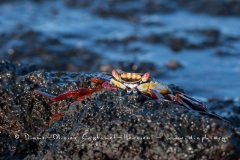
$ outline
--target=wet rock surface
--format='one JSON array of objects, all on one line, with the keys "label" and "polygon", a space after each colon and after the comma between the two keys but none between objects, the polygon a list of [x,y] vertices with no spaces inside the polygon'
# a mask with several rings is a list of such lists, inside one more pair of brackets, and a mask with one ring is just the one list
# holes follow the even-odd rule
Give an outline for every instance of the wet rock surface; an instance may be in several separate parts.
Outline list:
[{"label": "wet rock surface", "polygon": [[[107,1],[102,5],[98,5],[100,2],[97,0],[93,1],[95,6],[93,10],[98,14],[105,16],[114,16],[122,18],[131,17],[130,15],[139,15],[139,13],[152,14],[162,14],[171,13],[183,9],[192,12],[203,13],[213,15],[226,15],[224,16],[234,15],[236,16],[240,14],[239,7],[240,9],[240,1],[214,0],[210,1],[202,0],[198,0],[194,1],[188,0],[175,0],[171,1],[165,0],[139,0],[138,2],[130,1],[123,1],[119,0],[115,1],[110,1],[112,0]],[[86,0],[68,0],[64,2],[69,6],[76,7],[92,7],[92,3]],[[131,13],[126,15],[126,12]],[[130,7],[123,8],[127,6]]]},{"label": "wet rock surface", "polygon": [[195,2],[188,0],[181,0],[177,2],[179,3],[178,4],[188,10],[194,12],[199,12],[216,15],[226,15],[224,16],[230,15],[234,15],[236,16],[240,14],[240,9],[239,11],[240,6],[240,2],[239,1],[235,1],[217,0],[209,1],[201,0],[193,1]]},{"label": "wet rock surface", "polygon": [[[231,125],[224,122],[185,108],[168,101],[160,101],[154,100],[143,94],[128,94],[122,90],[111,91],[105,90],[94,93],[91,98],[86,98],[82,102],[78,102],[70,98],[62,101],[53,103],[47,98],[33,93],[34,89],[39,89],[55,95],[70,90],[85,87],[93,87],[88,80],[97,74],[61,72],[47,72],[35,66],[28,66],[15,64],[8,61],[2,61],[0,64],[0,79],[1,83],[0,90],[1,99],[0,118],[1,125],[0,130],[1,147],[0,154],[2,159],[75,159],[145,159],[180,159],[235,159],[240,158],[240,149],[238,144],[240,143],[239,124],[239,104],[230,100],[223,101],[211,100],[208,102],[211,109],[231,122]],[[49,126],[49,117],[59,112],[63,110],[63,117],[55,121]],[[223,111],[229,105],[233,107],[228,108],[229,112]],[[227,113],[222,115],[220,112]]]},{"label": "wet rock surface", "polygon": [[[1,59],[6,59],[17,62],[21,62],[27,64],[31,63],[37,65],[41,66],[43,68],[51,70],[74,71],[85,70],[92,71],[96,70],[97,66],[99,66],[98,59],[99,61],[100,56],[90,50],[86,48],[75,48],[69,45],[62,43],[60,39],[67,37],[71,37],[71,35],[60,35],[60,37],[49,36],[44,33],[35,31],[25,26],[20,25],[15,28],[16,32],[6,33],[2,33],[0,36],[3,41],[0,44],[1,51],[3,52],[0,56]],[[89,67],[89,63],[95,64],[90,66]],[[71,63],[68,62],[71,61]]]}]

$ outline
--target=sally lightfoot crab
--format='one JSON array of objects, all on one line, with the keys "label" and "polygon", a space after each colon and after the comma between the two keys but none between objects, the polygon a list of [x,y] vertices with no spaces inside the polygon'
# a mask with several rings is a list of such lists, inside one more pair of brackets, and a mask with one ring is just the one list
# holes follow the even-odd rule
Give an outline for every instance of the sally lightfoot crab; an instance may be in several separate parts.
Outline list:
[{"label": "sally lightfoot crab", "polygon": [[[95,88],[85,88],[69,91],[56,96],[37,90],[33,91],[37,94],[45,96],[49,98],[54,102],[62,100],[68,97],[74,98],[78,100],[78,101],[82,101],[85,97],[90,96],[95,92],[101,90],[107,89],[108,90],[115,90],[119,88],[123,89],[130,94],[140,93],[144,93],[149,96],[155,99],[162,100],[168,100],[181,105],[185,107],[190,110],[194,110],[199,112],[201,114],[208,115],[217,119],[224,120],[219,116],[210,112],[204,103],[189,96],[184,93],[177,90],[171,89],[166,85],[159,82],[155,81],[151,78],[149,73],[139,74],[141,73],[127,73],[120,70],[113,70],[111,76],[110,74],[102,73],[95,77],[91,78],[91,82],[95,84]],[[62,113],[59,113],[51,117],[50,123],[58,118],[62,117]]]}]

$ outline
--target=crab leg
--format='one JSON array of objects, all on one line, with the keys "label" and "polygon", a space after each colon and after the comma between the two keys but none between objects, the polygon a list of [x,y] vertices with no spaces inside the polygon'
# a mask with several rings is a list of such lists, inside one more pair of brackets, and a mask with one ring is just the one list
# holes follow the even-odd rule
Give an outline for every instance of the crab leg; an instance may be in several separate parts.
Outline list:
[{"label": "crab leg", "polygon": [[[103,88],[96,88],[90,89],[90,88],[88,89],[80,89],[72,91],[66,92],[57,96],[52,95],[48,93],[37,90],[35,90],[33,91],[37,94],[39,94],[51,99],[51,100],[55,102],[58,101],[62,100],[68,97],[77,98],[78,101],[82,101],[86,96],[88,96],[92,95],[92,93],[97,91],[100,90],[105,89]],[[54,115],[50,118],[49,124],[50,126],[53,121],[62,117],[62,112],[61,112]]]},{"label": "crab leg", "polygon": [[95,77],[91,78],[91,82],[92,82],[96,84],[102,84],[108,81],[109,81],[110,78],[107,78],[105,73],[101,73],[99,74]]},{"label": "crab leg", "polygon": [[212,113],[210,113],[210,112],[206,106],[205,107],[204,103],[197,100],[187,95],[183,94],[178,94],[178,95],[182,100],[186,102],[185,105],[188,105],[195,110],[198,110],[199,113],[203,115],[207,115],[213,117],[217,119],[222,120],[229,123],[229,122],[225,120],[220,116],[216,114]]},{"label": "crab leg", "polygon": [[[51,99],[52,101],[56,102],[64,99],[69,97],[73,98],[77,98],[77,101],[82,101],[85,97],[90,96],[95,92],[101,90],[106,89],[110,90],[114,90],[119,89],[110,83],[108,80],[109,79],[104,78],[105,75],[103,74],[101,74],[96,77],[92,78],[91,81],[92,82],[98,85],[100,87],[92,88],[84,88],[67,92],[61,94],[56,96],[45,92],[43,92],[39,90],[34,90],[34,93],[39,94]],[[55,120],[61,118],[62,116],[62,112],[61,112],[54,115],[50,118],[49,125]]]},{"label": "crab leg", "polygon": [[62,112],[58,113],[56,115],[52,116],[51,117],[49,123],[49,125],[51,125],[53,121],[62,117]]},{"label": "crab leg", "polygon": [[176,96],[171,94],[167,94],[166,97],[173,102],[177,103],[185,107],[190,110],[193,110],[190,106],[183,101],[178,95],[178,93]]},{"label": "crab leg", "polygon": [[56,102],[64,99],[69,97],[73,98],[84,97],[88,95],[91,95],[92,93],[102,89],[104,88],[91,88],[83,89],[85,88],[81,89],[80,89],[67,92],[61,94],[56,96],[52,95],[48,93],[37,90],[35,90],[33,91],[37,94],[39,94],[51,99],[52,101]]},{"label": "crab leg", "polygon": [[63,93],[59,95],[55,96],[45,92],[43,92],[39,90],[35,90],[33,91],[37,94],[39,94],[51,99],[51,100],[55,102],[58,101],[62,100],[68,97],[77,98],[80,100],[84,99],[84,97],[88,96],[95,92],[99,90],[101,90],[104,88],[101,85],[107,82],[107,80],[108,79],[104,78],[104,74],[99,74],[97,77],[91,78],[91,82],[95,83],[96,84],[101,86],[102,87],[92,88],[84,88],[71,91]]},{"label": "crab leg", "polygon": [[159,100],[163,100],[164,98],[162,94],[161,94],[157,91],[153,89],[150,89],[150,93],[151,97]]},{"label": "crab leg", "polygon": [[[186,103],[182,101],[179,97],[169,94],[168,94],[166,95],[165,95],[170,101],[175,102],[186,107],[187,109],[192,110],[187,104],[184,104]],[[156,99],[161,100],[165,99],[164,96],[157,91],[153,89],[150,90],[151,97],[155,98]]]},{"label": "crab leg", "polygon": [[177,94],[184,102],[193,107],[193,109],[201,111],[208,111],[207,107],[204,105],[204,103],[192,98],[192,97],[187,96],[189,95],[181,94]]},{"label": "crab leg", "polygon": [[200,114],[205,115],[207,115],[214,118],[225,121],[225,122],[229,123],[231,122],[229,122],[221,117],[221,116],[218,115],[210,112],[203,102],[201,102],[187,95],[182,93],[180,94],[177,93],[176,96],[180,98],[178,99],[181,99],[182,102],[181,102],[183,106],[184,106],[190,109],[191,110],[197,110]]},{"label": "crab leg", "polygon": [[116,90],[119,88],[115,86],[110,83],[110,82],[107,81],[103,83],[102,86],[104,88],[108,90]]},{"label": "crab leg", "polygon": [[[190,110],[197,110],[200,114],[205,115],[207,115],[226,122],[229,123],[229,122],[225,120],[221,117],[213,113],[210,113],[206,106],[201,102],[186,95],[181,93],[182,94],[178,94],[177,92],[176,96],[171,94],[164,95],[170,100],[170,101],[175,102],[185,107]],[[150,90],[151,97],[155,98],[156,99],[163,100],[164,98],[164,96],[157,91],[153,89]]]}]

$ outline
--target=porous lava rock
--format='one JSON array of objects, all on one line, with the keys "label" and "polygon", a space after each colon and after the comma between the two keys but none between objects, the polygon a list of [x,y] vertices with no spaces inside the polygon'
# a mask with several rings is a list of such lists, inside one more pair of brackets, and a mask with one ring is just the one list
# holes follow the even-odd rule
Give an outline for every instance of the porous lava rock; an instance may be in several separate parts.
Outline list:
[{"label": "porous lava rock", "polygon": [[[94,87],[90,82],[90,78],[95,76],[96,74],[61,72],[47,72],[35,66],[30,66],[15,64],[8,61],[2,61],[0,64],[0,124],[0,143],[1,147],[0,154],[0,159],[236,159],[240,158],[240,147],[239,149],[240,138],[239,129],[232,125],[220,120],[188,110],[184,107],[166,100],[155,100],[144,94],[127,94],[124,90],[120,89],[113,91],[105,90],[96,92],[90,97],[85,99],[81,102],[68,98],[59,102],[51,102],[48,98],[33,93],[35,88],[56,95],[63,92],[79,88]],[[49,124],[49,117],[61,111],[63,112],[63,117]]]}]

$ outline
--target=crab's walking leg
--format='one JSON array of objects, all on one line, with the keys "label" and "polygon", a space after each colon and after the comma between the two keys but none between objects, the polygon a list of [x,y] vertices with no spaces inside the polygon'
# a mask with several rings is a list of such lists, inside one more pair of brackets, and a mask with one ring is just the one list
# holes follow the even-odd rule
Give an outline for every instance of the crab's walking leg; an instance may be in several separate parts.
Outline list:
[{"label": "crab's walking leg", "polygon": [[[98,89],[101,90],[106,89],[109,90],[114,90],[118,89],[118,88],[112,85],[107,81],[103,83],[102,86],[103,88]],[[85,97],[90,96],[91,96],[93,92],[91,94],[89,91],[89,93],[83,96],[78,97],[77,100],[78,101],[82,101]]]},{"label": "crab's walking leg", "polygon": [[107,81],[103,83],[102,86],[104,88],[108,90],[116,90],[119,88],[115,86],[110,83],[110,82]]},{"label": "crab's walking leg", "polygon": [[91,80],[90,81],[96,84],[101,87],[93,88],[84,88],[71,91],[63,93],[59,95],[55,96],[48,93],[37,90],[34,90],[35,93],[38,94],[42,95],[49,98],[54,102],[62,100],[68,97],[74,98],[78,98],[78,100],[80,100],[84,99],[84,97],[88,96],[97,91],[100,90],[104,89],[104,86],[101,86],[109,80],[103,77],[106,75],[102,73],[97,76],[98,77],[91,78]]},{"label": "crab's walking leg", "polygon": [[[207,115],[213,117],[217,119],[222,120],[229,123],[229,122],[225,120],[221,117],[215,114],[210,112],[203,102],[197,100],[183,93],[177,92],[171,93],[171,91],[165,86],[161,84],[156,85],[154,84],[150,84],[148,88],[149,88],[151,97],[161,100],[165,97],[171,101],[179,104],[185,107],[190,110],[195,110],[199,112],[199,113],[203,115]],[[141,88],[143,88],[142,85]]]},{"label": "crab's walking leg", "polygon": [[[74,91],[67,92],[59,95],[55,97],[54,96],[44,92],[38,93],[39,94],[45,95],[46,96],[50,98],[54,101],[58,101],[63,99],[67,97],[71,97],[76,98],[76,97],[80,95],[78,94],[84,95],[77,98],[77,101],[81,101],[88,96],[91,96],[93,92],[100,90],[106,89],[113,90],[117,89],[118,88],[112,85],[108,82],[104,82],[103,87],[103,88],[86,89],[81,89]],[[51,117],[50,120],[49,124],[50,126],[53,121],[62,117],[62,112],[59,113]],[[79,92],[81,93],[78,93]]]},{"label": "crab's walking leg", "polygon": [[178,95],[177,93],[176,96],[171,94],[167,94],[166,97],[171,101],[179,104],[185,107],[190,110],[192,110],[192,108],[181,99]]},{"label": "crab's walking leg", "polygon": [[186,104],[184,104],[186,103],[182,101],[181,98],[180,98],[177,96],[175,96],[171,94],[166,94],[165,97],[163,95],[158,91],[154,89],[150,89],[150,93],[151,97],[156,99],[161,100],[165,99],[166,96],[167,98],[168,99],[173,102],[177,103],[184,106],[185,107],[190,110],[193,110]]},{"label": "crab's walking leg", "polygon": [[56,96],[52,95],[48,93],[37,90],[35,90],[33,91],[37,94],[39,94],[51,99],[51,100],[55,102],[58,101],[62,100],[68,97],[74,98],[85,97],[88,95],[91,95],[92,93],[102,89],[103,88],[82,88],[84,89],[80,89],[67,92],[61,94]]},{"label": "crab's walking leg", "polygon": [[181,93],[177,93],[177,96],[181,98],[184,102],[191,106],[192,106],[193,109],[200,111],[207,112],[208,110],[208,109],[203,102],[197,100],[185,94]]},{"label": "crab's walking leg", "polygon": [[[84,88],[67,92],[61,94],[56,96],[53,95],[45,92],[43,92],[39,90],[34,90],[34,93],[39,94],[51,99],[51,100],[55,102],[58,101],[62,100],[69,97],[73,98],[77,98],[78,101],[81,101],[88,96],[91,96],[94,92],[105,89],[111,90],[115,90],[118,89],[117,87],[111,84],[105,79],[101,79],[100,75],[99,77],[95,77],[91,79],[91,83],[92,82],[98,85],[98,87],[96,88]],[[60,118],[62,117],[62,113],[61,112],[51,117],[50,120],[49,125],[55,120]]]},{"label": "crab's walking leg", "polygon": [[164,99],[163,95],[161,94],[157,91],[153,89],[150,89],[150,93],[151,97],[155,99],[162,100]]},{"label": "crab's walking leg", "polygon": [[45,92],[43,92],[39,90],[36,90],[35,88],[34,93],[37,94],[42,95],[46,97],[51,99],[57,97],[53,95]]},{"label": "crab's walking leg", "polygon": [[[55,102],[58,101],[62,100],[68,97],[77,98],[78,101],[82,101],[86,96],[88,96],[92,95],[92,93],[99,90],[103,89],[105,88],[94,88],[92,89],[89,88],[85,89],[80,89],[67,92],[64,93],[57,96],[52,95],[48,93],[37,90],[34,90],[35,93],[38,94],[42,95],[49,98],[53,101]],[[50,118],[49,124],[50,126],[53,121],[62,117],[62,112],[61,112],[54,115]]]},{"label": "crab's walking leg", "polygon": [[100,84],[100,85],[110,80],[104,76],[106,76],[106,74],[102,73],[99,74],[95,77],[91,78],[91,82],[95,83],[96,84]]},{"label": "crab's walking leg", "polygon": [[62,112],[59,113],[55,115],[50,118],[49,125],[51,125],[53,121],[62,117]]},{"label": "crab's walking leg", "polygon": [[210,112],[203,102],[202,102],[191,97],[185,94],[181,93],[177,93],[176,96],[180,98],[182,102],[181,102],[183,105],[184,106],[191,109],[192,110],[197,110],[200,114],[205,115],[207,115],[214,118],[225,121],[225,122],[229,123],[231,122],[229,122],[221,117],[221,116],[218,115]]},{"label": "crab's walking leg", "polygon": [[[78,101],[82,101],[86,96],[90,96],[93,92],[103,89],[104,88],[95,88],[91,89],[87,88],[88,89],[80,89],[67,92],[61,94],[57,96],[52,95],[48,93],[37,90],[34,90],[35,93],[38,94],[42,95],[51,99],[51,100],[55,102],[58,101],[62,100],[68,97],[77,98]],[[50,126],[53,121],[62,117],[62,112],[61,112],[59,113],[58,113],[50,118],[49,124]]]},{"label": "crab's walking leg", "polygon": [[59,101],[71,96],[72,95],[74,91],[66,92],[61,94],[57,96],[55,96],[51,94],[44,92],[43,92],[39,90],[34,90],[34,93],[42,95],[50,99],[55,102],[58,101]]}]

